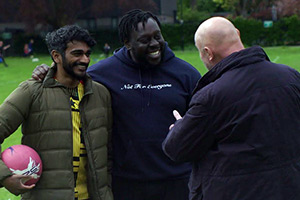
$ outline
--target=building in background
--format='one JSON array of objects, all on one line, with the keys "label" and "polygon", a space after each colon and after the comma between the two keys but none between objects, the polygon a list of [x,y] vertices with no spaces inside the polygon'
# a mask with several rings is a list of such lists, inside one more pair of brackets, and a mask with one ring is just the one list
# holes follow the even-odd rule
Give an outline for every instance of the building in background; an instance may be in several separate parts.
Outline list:
[{"label": "building in background", "polygon": [[[128,5],[124,7],[119,6],[117,4],[113,6],[108,6],[108,9],[104,10],[100,13],[96,14],[90,11],[87,11],[80,15],[77,21],[78,25],[79,25],[90,30],[95,30],[100,28],[111,29],[117,29],[120,18],[128,11],[135,8],[139,8],[141,7],[132,7],[132,5]],[[177,4],[177,0],[152,0],[152,2],[148,1],[149,5],[145,4],[141,9],[150,11],[157,15],[161,22],[162,23],[176,23]],[[94,0],[84,1],[84,4],[90,4]]]},{"label": "building in background", "polygon": [[[69,19],[64,21],[66,24],[75,23],[90,30],[105,29],[117,29],[120,18],[128,11],[132,9],[140,8],[144,10],[149,10],[159,17],[162,23],[176,23],[177,4],[177,0],[134,0],[128,1],[112,0],[108,1],[98,0],[83,0],[73,8],[79,12],[73,13],[68,13],[68,6],[70,6],[67,1],[64,14],[59,6],[53,5],[46,9],[44,5],[50,4],[51,1],[43,0],[44,4],[35,5],[29,4],[28,7],[17,6],[17,2],[9,7],[7,4],[0,4],[0,7],[8,6],[8,8],[12,11],[0,14],[0,37],[3,32],[29,32],[25,29],[31,28],[31,32],[34,33],[46,31],[47,32],[52,29],[59,28],[61,25],[57,23],[54,25],[50,23],[56,20],[54,19],[51,20],[47,19],[48,13],[56,13],[58,19],[56,19],[58,21],[66,15],[68,15]],[[24,10],[29,10],[32,9],[32,12],[24,12]],[[27,23],[33,23],[29,27]],[[44,15],[37,12],[42,12],[42,8]],[[37,9],[40,5],[41,11]],[[37,13],[34,15],[30,14],[33,12]],[[8,17],[11,13],[12,17]],[[5,10],[7,8],[1,8]],[[43,20],[43,16],[46,18]]]}]

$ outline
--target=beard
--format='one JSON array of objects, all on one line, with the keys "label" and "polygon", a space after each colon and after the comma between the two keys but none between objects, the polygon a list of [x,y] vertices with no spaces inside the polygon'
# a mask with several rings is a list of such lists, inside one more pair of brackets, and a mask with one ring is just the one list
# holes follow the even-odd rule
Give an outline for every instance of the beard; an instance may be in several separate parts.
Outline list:
[{"label": "beard", "polygon": [[66,73],[72,77],[78,80],[85,80],[86,76],[86,74],[83,75],[77,74],[74,72],[74,67],[80,65],[85,66],[87,70],[88,66],[88,64],[87,63],[77,62],[72,63],[68,62],[63,56],[63,67]]}]

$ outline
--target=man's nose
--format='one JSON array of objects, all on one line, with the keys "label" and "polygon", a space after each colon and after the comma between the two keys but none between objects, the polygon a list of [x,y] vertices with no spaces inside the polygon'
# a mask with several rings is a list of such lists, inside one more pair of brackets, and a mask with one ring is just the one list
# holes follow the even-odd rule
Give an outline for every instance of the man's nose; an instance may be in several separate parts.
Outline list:
[{"label": "man's nose", "polygon": [[85,54],[83,54],[81,58],[81,62],[89,63],[90,61],[90,56]]},{"label": "man's nose", "polygon": [[152,38],[150,42],[150,46],[158,46],[159,44],[159,43],[156,39]]}]

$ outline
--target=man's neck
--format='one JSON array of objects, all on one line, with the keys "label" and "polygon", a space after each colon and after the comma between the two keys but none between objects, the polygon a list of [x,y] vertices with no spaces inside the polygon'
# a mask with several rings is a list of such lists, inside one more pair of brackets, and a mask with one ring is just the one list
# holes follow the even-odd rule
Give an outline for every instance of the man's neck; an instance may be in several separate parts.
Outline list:
[{"label": "man's neck", "polygon": [[80,81],[79,80],[69,76],[65,76],[60,73],[57,72],[55,76],[57,81],[68,88],[73,88],[77,87]]}]

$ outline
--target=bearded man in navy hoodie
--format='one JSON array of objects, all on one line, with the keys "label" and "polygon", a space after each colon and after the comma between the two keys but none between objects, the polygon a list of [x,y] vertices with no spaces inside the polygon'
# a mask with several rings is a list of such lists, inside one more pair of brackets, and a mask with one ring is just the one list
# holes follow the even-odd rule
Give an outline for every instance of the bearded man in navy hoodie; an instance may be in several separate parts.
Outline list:
[{"label": "bearded man in navy hoodie", "polygon": [[173,123],[174,119],[171,112],[175,109],[182,115],[186,112],[194,88],[200,76],[199,72],[188,63],[176,57],[163,39],[158,18],[151,13],[140,10],[132,10],[123,16],[119,25],[119,35],[124,47],[114,52],[114,55],[91,66],[87,71],[93,80],[103,84],[110,90],[112,97],[113,119],[113,131],[112,135],[113,151],[113,192],[115,200],[188,200],[188,180],[192,169],[189,163],[178,163],[171,160],[163,153],[161,145],[168,132],[169,125]]}]

